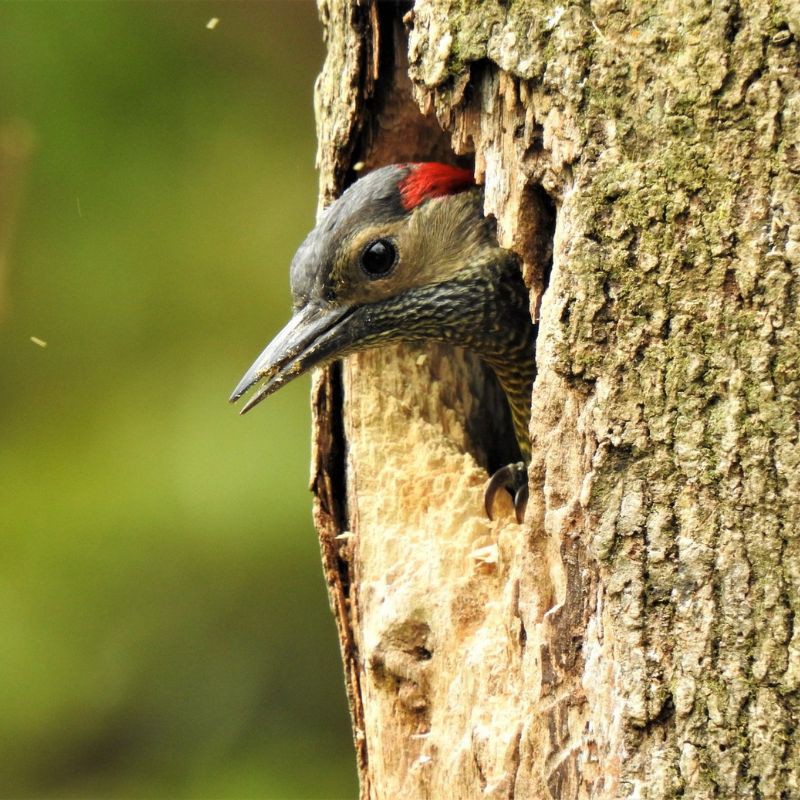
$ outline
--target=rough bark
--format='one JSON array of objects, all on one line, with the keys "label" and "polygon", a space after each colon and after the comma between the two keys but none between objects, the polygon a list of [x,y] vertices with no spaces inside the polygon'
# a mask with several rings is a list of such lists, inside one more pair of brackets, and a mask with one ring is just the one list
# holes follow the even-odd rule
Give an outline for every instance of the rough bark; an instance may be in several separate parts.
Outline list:
[{"label": "rough bark", "polygon": [[493,447],[505,434],[495,385],[472,357],[442,348],[394,348],[359,355],[317,377],[314,390],[316,518],[343,651],[363,798],[470,797],[563,798],[800,798],[800,544],[798,540],[800,379],[800,57],[800,7],[785,2],[582,2],[422,0],[414,6],[320,0],[329,53],[317,90],[322,202],[329,200],[363,168],[408,159],[467,160],[486,187],[486,212],[496,215],[501,242],[522,256],[534,314],[541,318],[531,423],[530,501],[524,526],[483,518],[482,492]]}]

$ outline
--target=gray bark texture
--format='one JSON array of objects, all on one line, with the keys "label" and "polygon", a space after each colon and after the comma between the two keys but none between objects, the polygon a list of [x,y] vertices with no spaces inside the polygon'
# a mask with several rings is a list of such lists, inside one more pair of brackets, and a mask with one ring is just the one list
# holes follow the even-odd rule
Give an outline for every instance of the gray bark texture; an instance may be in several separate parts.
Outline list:
[{"label": "gray bark texture", "polygon": [[340,637],[354,727],[362,798],[800,798],[800,441],[800,8],[789,1],[587,0],[570,4],[539,0],[420,0],[413,6],[362,0],[319,0],[329,54],[316,91],[322,204],[333,198],[364,169],[410,159],[473,164],[503,245],[520,254],[539,330],[531,422],[530,500],[523,526],[506,509],[493,524],[483,514],[482,497],[492,443],[504,436],[496,386],[474,357],[444,348],[391,348],[357,355],[315,377],[315,440],[312,482],[325,571]]}]

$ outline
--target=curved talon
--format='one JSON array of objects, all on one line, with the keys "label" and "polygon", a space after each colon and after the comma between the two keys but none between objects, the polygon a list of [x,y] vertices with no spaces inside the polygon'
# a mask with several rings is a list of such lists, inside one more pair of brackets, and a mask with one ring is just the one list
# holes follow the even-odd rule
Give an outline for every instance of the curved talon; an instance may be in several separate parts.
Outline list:
[{"label": "curved talon", "polygon": [[526,483],[518,488],[514,496],[515,517],[518,524],[522,524],[529,496],[529,491],[527,481],[527,472],[525,476]]},{"label": "curved talon", "polygon": [[512,469],[513,465],[506,465],[495,472],[491,477],[485,489],[484,498],[486,514],[490,521],[493,519],[492,510],[497,492],[500,488],[506,488],[512,480]]},{"label": "curved talon", "polygon": [[518,523],[522,522],[528,498],[527,470],[524,462],[518,462],[499,468],[491,477],[485,489],[484,500],[487,517],[492,520],[492,510],[497,493],[502,488],[507,490],[513,496],[516,519]]}]

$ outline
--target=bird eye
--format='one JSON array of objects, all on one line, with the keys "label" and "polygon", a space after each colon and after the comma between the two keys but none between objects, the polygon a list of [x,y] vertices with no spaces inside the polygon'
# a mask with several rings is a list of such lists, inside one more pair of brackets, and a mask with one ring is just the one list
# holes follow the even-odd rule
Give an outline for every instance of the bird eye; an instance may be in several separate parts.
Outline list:
[{"label": "bird eye", "polygon": [[361,259],[361,267],[370,278],[378,278],[383,277],[390,273],[397,261],[397,253],[395,245],[389,239],[379,239],[369,243],[362,252]]}]

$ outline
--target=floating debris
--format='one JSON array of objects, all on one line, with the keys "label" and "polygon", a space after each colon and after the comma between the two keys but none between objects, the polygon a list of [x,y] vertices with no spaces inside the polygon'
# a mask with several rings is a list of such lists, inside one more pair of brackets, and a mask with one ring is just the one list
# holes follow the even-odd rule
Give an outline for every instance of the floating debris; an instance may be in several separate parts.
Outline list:
[{"label": "floating debris", "polygon": [[208,30],[212,30],[216,28],[219,22],[219,18],[213,17],[207,22],[206,27]]},{"label": "floating debris", "polygon": [[43,348],[47,347],[47,342],[35,336],[31,336],[30,341],[40,347]]}]

